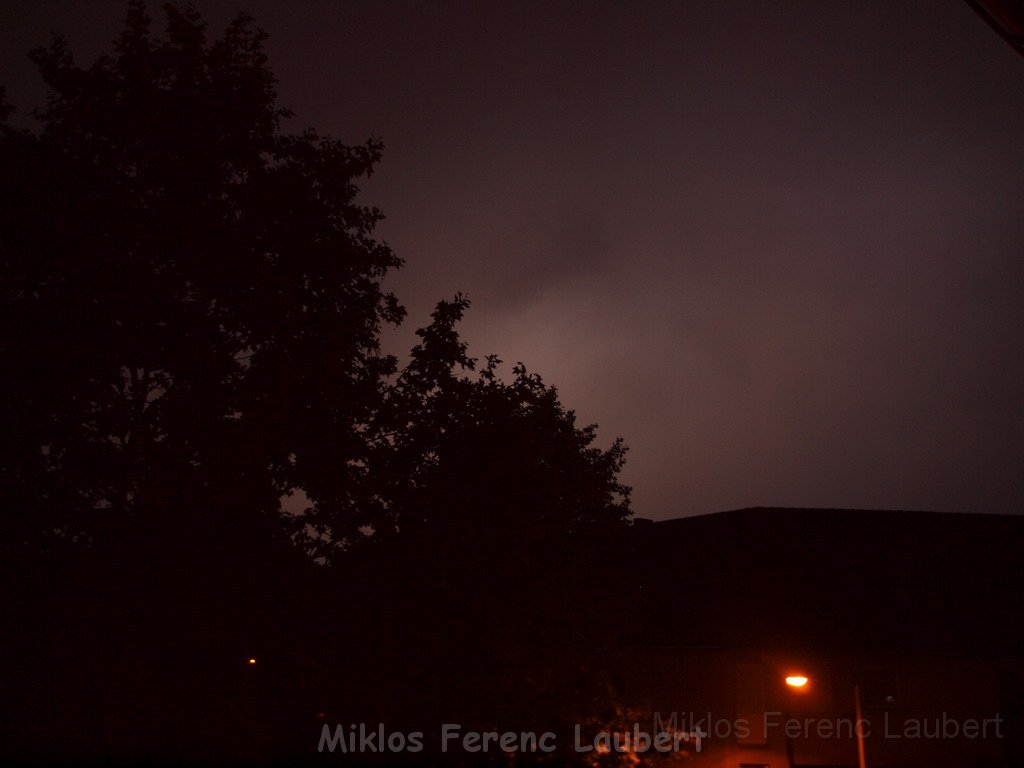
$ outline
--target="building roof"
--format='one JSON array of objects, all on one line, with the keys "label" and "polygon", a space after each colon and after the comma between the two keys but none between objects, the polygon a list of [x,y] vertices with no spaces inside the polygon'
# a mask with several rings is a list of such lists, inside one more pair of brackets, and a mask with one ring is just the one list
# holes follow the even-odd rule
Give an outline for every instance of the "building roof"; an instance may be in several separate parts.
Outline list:
[{"label": "building roof", "polygon": [[643,578],[644,616],[632,641],[637,644],[807,649],[829,652],[886,654],[923,653],[1021,656],[1024,649],[1024,516],[897,511],[793,508],[748,508],[714,514],[680,518],[637,526],[637,566]]}]

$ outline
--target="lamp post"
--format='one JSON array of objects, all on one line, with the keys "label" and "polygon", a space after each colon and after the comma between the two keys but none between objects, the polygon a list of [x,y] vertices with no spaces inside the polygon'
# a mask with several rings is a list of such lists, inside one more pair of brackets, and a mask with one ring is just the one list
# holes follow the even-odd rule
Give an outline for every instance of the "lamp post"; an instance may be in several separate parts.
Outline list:
[{"label": "lamp post", "polygon": [[[867,768],[865,748],[865,739],[863,725],[861,692],[859,685],[855,685],[853,690],[855,707],[855,732],[857,740],[858,762],[858,768]],[[797,690],[805,688],[810,680],[807,676],[800,674],[793,674],[785,678],[786,685]],[[790,763],[792,766],[792,751],[790,747],[789,752]]]},{"label": "lamp post", "polygon": [[859,685],[854,685],[855,711],[856,721],[855,726],[855,730],[857,737],[858,759],[858,768],[866,768],[866,760],[863,727],[861,691]]}]

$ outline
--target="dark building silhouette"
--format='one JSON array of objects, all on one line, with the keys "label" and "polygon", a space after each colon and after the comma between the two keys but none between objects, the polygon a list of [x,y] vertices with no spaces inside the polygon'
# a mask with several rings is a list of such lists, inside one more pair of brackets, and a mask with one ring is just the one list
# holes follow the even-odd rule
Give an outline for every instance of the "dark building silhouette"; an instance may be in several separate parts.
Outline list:
[{"label": "dark building silhouette", "polygon": [[[1023,765],[1022,732],[1024,621],[1024,580],[1019,559],[1024,545],[1024,518],[992,515],[817,509],[753,508],[654,523],[640,521],[637,567],[642,575],[643,607],[630,640],[624,687],[633,699],[645,701],[663,722],[706,731],[700,752],[690,750],[689,764],[723,766],[857,766],[855,690],[859,689],[866,734],[864,741],[867,766],[997,766]],[[803,686],[787,685],[786,677],[807,678]]]}]

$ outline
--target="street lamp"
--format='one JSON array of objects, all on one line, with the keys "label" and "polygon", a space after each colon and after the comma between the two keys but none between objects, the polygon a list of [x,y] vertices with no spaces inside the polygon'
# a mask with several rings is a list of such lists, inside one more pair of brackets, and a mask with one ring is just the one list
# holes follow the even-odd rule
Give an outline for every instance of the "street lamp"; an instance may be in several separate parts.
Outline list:
[{"label": "street lamp", "polygon": [[[857,739],[858,759],[858,768],[867,768],[866,761],[862,712],[862,703],[860,687],[855,685],[854,690],[855,712],[856,721],[855,724],[855,731]],[[792,688],[801,689],[807,686],[809,679],[806,675],[799,674],[790,675],[785,678],[785,683]],[[790,761],[792,764],[792,756],[790,756]]]}]

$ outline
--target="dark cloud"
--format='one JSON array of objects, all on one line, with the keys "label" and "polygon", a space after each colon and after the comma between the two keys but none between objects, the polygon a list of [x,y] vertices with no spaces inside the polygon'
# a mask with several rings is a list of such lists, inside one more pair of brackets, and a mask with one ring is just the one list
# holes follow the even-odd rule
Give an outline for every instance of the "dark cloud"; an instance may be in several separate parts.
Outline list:
[{"label": "dark cloud", "polygon": [[[1024,64],[964,3],[864,2],[576,3],[275,3],[259,0],[247,4],[267,31],[282,98],[307,123],[351,141],[380,134],[389,146],[381,172],[366,186],[366,199],[387,211],[382,233],[409,264],[392,282],[413,313],[403,343],[437,299],[463,289],[476,301],[464,328],[475,352],[524,361],[558,386],[583,420],[600,422],[605,439],[622,433],[633,447],[626,478],[636,486],[637,512],[657,517],[757,504],[1020,511],[1024,498],[1024,186]],[[4,10],[3,63],[15,102],[33,97],[29,66],[12,52],[41,42],[53,26],[93,54],[113,35],[120,3],[14,2]],[[225,0],[197,2],[216,28],[236,6]]]}]

